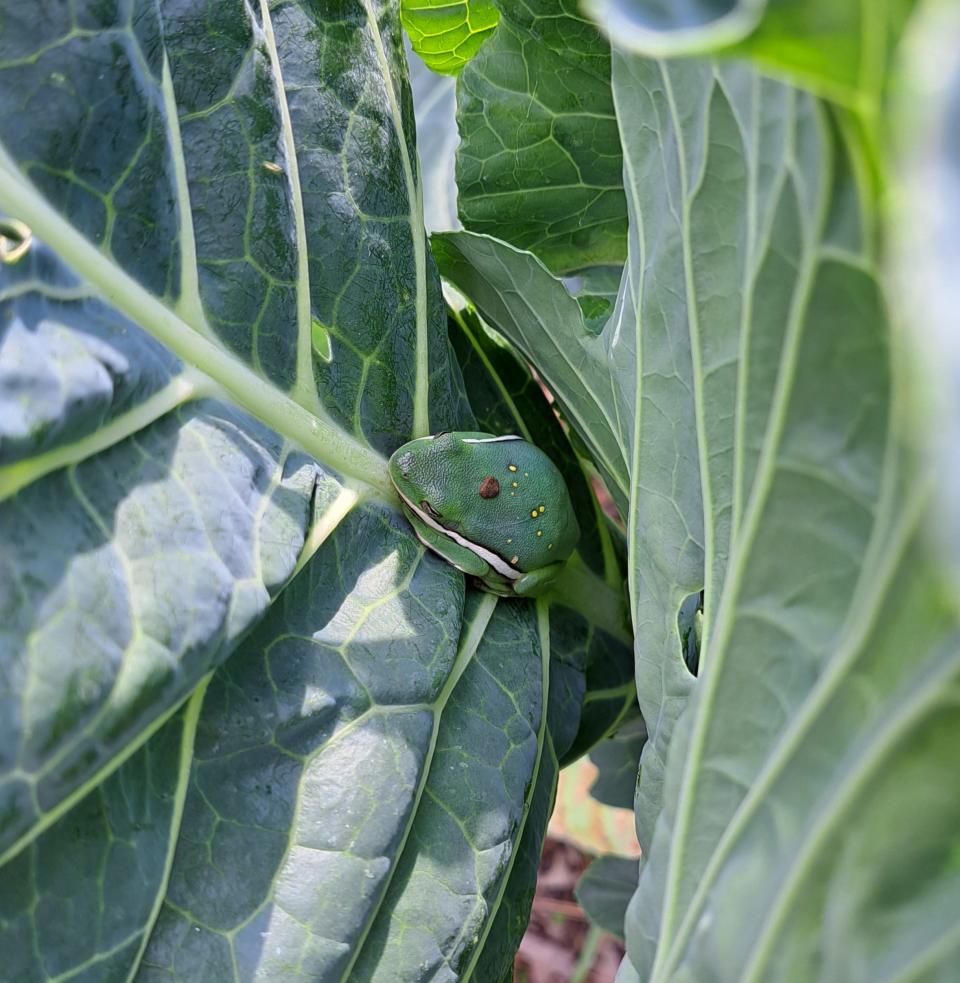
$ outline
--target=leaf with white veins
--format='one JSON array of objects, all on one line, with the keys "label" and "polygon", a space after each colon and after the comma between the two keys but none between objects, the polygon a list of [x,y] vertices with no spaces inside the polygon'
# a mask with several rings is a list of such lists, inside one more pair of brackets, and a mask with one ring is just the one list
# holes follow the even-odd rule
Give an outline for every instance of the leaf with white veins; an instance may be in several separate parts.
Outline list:
[{"label": "leaf with white veins", "polygon": [[[392,5],[210,2],[185,6],[132,1],[111,12],[84,2],[49,15],[0,1],[0,210],[0,391],[0,926],[5,957],[21,979],[288,979],[296,969],[326,982],[375,972],[393,979],[421,978],[421,950],[381,946],[392,910],[437,910],[436,881],[409,882],[402,871],[415,868],[459,726],[478,727],[477,756],[444,794],[464,803],[466,825],[498,813],[498,862],[473,881],[475,938],[441,938],[438,959],[470,973],[508,958],[528,893],[560,756],[576,732],[594,626],[588,618],[552,660],[546,621],[530,603],[464,596],[464,577],[421,547],[402,518],[387,479],[384,457],[411,435],[474,423],[447,340],[439,285],[427,247],[401,34]],[[457,860],[466,872],[485,854],[480,835],[461,842]],[[505,745],[486,739],[506,720]]]}]

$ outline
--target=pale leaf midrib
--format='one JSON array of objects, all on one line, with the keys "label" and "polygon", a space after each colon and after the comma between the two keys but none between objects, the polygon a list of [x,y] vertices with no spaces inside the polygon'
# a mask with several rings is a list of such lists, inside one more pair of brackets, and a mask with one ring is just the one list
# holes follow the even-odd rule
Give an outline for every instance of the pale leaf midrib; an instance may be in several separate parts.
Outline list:
[{"label": "pale leaf midrib", "polygon": [[479,960],[483,952],[500,908],[514,868],[539,781],[544,746],[546,742],[550,687],[550,656],[551,646],[548,605],[542,598],[536,601],[536,610],[541,653],[541,714],[537,734],[537,752],[523,805],[523,814],[516,831],[509,860],[501,875],[501,879],[495,896],[490,903],[488,914],[468,965],[459,977],[465,983],[470,983]]},{"label": "pale leaf midrib", "polygon": [[354,944],[354,953],[339,978],[339,983],[350,983],[352,971],[365,946],[367,940],[379,913],[380,905],[387,894],[404,852],[419,811],[419,805],[428,785],[443,712],[456,686],[476,652],[484,635],[498,603],[498,596],[484,593],[465,634],[461,636],[455,661],[433,705],[433,727],[421,774],[405,829],[394,856],[394,860],[388,875],[381,889],[377,903],[371,907],[362,933]]},{"label": "pale leaf midrib", "polygon": [[175,198],[180,228],[179,252],[180,256],[180,294],[175,311],[189,325],[210,339],[215,340],[205,314],[200,296],[196,243],[185,158],[174,89],[167,53],[163,52],[161,90],[166,116],[166,128],[168,147],[173,168]]},{"label": "pale leaf midrib", "polygon": [[[714,555],[713,519],[709,464],[703,415],[702,376],[699,347],[699,328],[696,322],[696,299],[692,277],[692,258],[689,239],[690,205],[684,132],[681,127],[668,69],[661,62],[660,70],[676,142],[680,184],[681,230],[687,322],[693,378],[693,395],[701,486],[704,538],[704,632],[710,624],[711,609],[718,603],[712,596],[712,574]],[[671,847],[664,893],[660,929],[660,941],[651,976],[656,977],[664,949],[662,940],[671,936],[677,911],[677,896],[684,867],[691,802],[697,770],[690,766],[696,758],[698,732],[706,729],[702,722],[707,715],[700,712],[695,722],[690,755],[684,769],[676,817],[670,840]],[[704,650],[707,644],[706,633],[703,639]],[[715,83],[715,77],[711,75],[711,84]],[[714,679],[717,675],[715,671],[710,674]],[[709,140],[708,132],[705,147]]]},{"label": "pale leaf midrib", "polygon": [[297,258],[296,298],[297,326],[296,378],[294,391],[296,401],[314,414],[321,411],[313,372],[312,317],[308,248],[304,208],[292,121],[268,0],[260,0],[263,33],[271,66],[277,105],[280,113],[282,137],[287,167],[286,176],[291,197]]},{"label": "pale leaf midrib", "polygon": [[[629,179],[624,182],[625,191],[634,207],[630,220],[636,226],[635,239],[641,253],[635,265],[641,273],[637,278],[636,287],[630,286],[633,315],[633,331],[635,354],[634,370],[635,382],[633,431],[628,489],[630,502],[635,504],[639,499],[639,480],[641,453],[643,374],[643,347],[640,320],[645,291],[645,279],[642,273],[646,268],[646,248],[643,212],[637,191],[637,179],[632,154],[626,147],[623,154],[625,176]],[[628,519],[628,588],[631,612],[635,617],[638,601],[635,558],[639,556],[640,531],[638,509],[632,506]],[[619,126],[620,110],[619,85],[612,84],[612,93]],[[613,57],[622,67],[620,71],[631,74],[623,53],[614,50]],[[630,278],[625,274],[621,279],[620,291],[627,291]],[[627,267],[633,266],[628,240]],[[611,80],[614,69],[612,63]]]},{"label": "pale leaf midrib", "polygon": [[748,159],[747,240],[743,267],[741,314],[739,334],[737,390],[735,408],[732,512],[728,553],[731,551],[742,521],[744,487],[744,449],[746,434],[747,392],[750,364],[750,343],[752,335],[753,294],[758,266],[756,259],[758,247],[756,198],[758,194],[758,170],[760,118],[759,110],[761,82],[758,76],[752,76],[750,105],[752,134],[751,152]]},{"label": "pale leaf midrib", "polygon": [[409,218],[415,265],[415,305],[416,351],[413,407],[414,415],[412,437],[430,435],[429,408],[429,369],[426,238],[422,196],[422,180],[418,158],[416,175],[409,155],[403,118],[398,101],[398,94],[390,64],[384,46],[372,0],[363,0],[370,31],[382,73],[404,173],[409,206]]},{"label": "pale leaf midrib", "polygon": [[183,729],[178,768],[178,776],[163,874],[157,889],[153,906],[143,930],[143,938],[125,983],[132,983],[138,972],[166,895],[183,818],[192,765],[196,734],[201,710],[207,686],[212,677],[212,673],[203,678],[190,697],[184,712]]}]

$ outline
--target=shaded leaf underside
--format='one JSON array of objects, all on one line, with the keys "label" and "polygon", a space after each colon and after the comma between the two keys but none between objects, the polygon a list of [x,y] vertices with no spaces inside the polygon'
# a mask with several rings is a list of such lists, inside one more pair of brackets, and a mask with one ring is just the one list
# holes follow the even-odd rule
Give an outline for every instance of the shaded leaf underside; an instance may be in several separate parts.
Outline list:
[{"label": "shaded leaf underside", "polygon": [[447,0],[401,0],[401,17],[414,49],[433,72],[453,75],[458,74],[495,29],[500,14],[492,0],[462,0],[452,3]]}]

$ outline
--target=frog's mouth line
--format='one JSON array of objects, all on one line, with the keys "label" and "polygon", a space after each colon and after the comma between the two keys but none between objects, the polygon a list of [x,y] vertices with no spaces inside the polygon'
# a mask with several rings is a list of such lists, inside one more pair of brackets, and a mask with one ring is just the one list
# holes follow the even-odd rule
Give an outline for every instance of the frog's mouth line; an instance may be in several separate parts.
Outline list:
[{"label": "frog's mouth line", "polygon": [[412,501],[398,488],[398,493],[404,502],[424,523],[485,560],[496,572],[509,579],[514,580],[518,579],[524,574],[511,566],[500,556],[491,550],[478,545],[466,539],[455,532],[443,526],[431,517]]}]

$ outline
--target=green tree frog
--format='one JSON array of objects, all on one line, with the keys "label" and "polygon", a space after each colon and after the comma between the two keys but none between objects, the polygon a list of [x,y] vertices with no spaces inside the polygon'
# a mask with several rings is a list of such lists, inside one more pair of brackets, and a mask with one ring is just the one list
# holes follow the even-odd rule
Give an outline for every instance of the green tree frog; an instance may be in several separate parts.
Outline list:
[{"label": "green tree frog", "polygon": [[389,474],[419,541],[475,580],[478,587],[501,596],[536,596],[551,586],[579,540],[579,528],[564,480],[552,461],[538,448],[516,436],[499,436],[477,432],[445,432],[413,440],[398,448],[389,460]]}]

